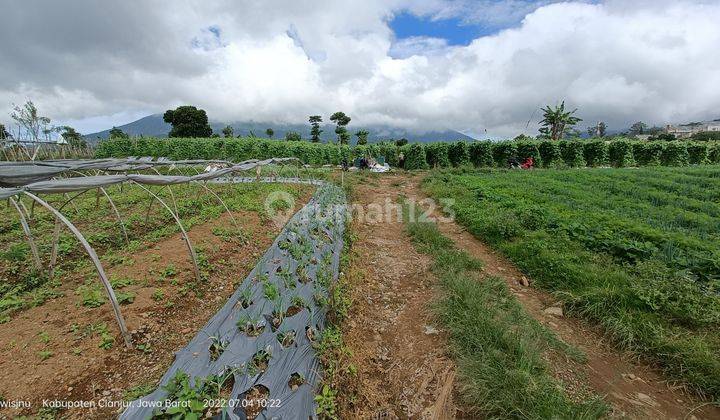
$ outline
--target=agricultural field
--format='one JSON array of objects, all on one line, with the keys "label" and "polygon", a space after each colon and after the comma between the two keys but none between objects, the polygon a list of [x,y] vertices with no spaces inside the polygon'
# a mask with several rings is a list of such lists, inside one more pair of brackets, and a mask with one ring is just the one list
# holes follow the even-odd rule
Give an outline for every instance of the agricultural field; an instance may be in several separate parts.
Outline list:
[{"label": "agricultural field", "polygon": [[534,286],[550,291],[570,313],[589,320],[619,347],[630,350],[663,370],[667,377],[689,384],[691,388],[711,397],[720,397],[720,234],[720,166],[697,166],[684,168],[596,169],[513,171],[501,170],[451,170],[433,173],[423,182],[423,190],[434,198],[454,198],[452,209],[458,221],[474,235],[502,252],[533,280]]},{"label": "agricultural field", "polygon": [[[21,204],[32,214],[29,223],[43,268],[38,271],[15,208],[2,205],[0,224],[0,366],[5,376],[14,380],[5,381],[0,392],[3,400],[30,399],[35,408],[43,398],[82,400],[101,398],[118,401],[133,400],[154,390],[161,376],[173,360],[173,354],[187,342],[233,293],[283,227],[267,217],[266,200],[272,193],[286,193],[295,200],[295,209],[281,208],[294,213],[310,198],[315,188],[307,185],[268,183],[208,184],[209,188],[221,198],[232,214],[212,195],[196,184],[179,184],[169,188],[151,187],[178,215],[197,253],[201,277],[198,281],[178,227],[168,211],[156,202],[151,207],[148,193],[132,183],[106,187],[123,219],[126,238],[106,198],[92,189],[63,207],[67,197],[62,194],[43,195],[55,208],[59,208],[75,224],[98,254],[112,285],[131,334],[133,350],[125,348],[105,292],[89,259],[77,240],[65,228],[60,231],[57,260],[51,277],[48,272],[55,218],[41,206],[35,206],[25,197]],[[80,413],[57,408],[21,409],[11,414],[32,414],[50,418]],[[82,413],[97,418],[108,418],[118,413],[117,406]],[[0,416],[11,413],[0,410]]]}]

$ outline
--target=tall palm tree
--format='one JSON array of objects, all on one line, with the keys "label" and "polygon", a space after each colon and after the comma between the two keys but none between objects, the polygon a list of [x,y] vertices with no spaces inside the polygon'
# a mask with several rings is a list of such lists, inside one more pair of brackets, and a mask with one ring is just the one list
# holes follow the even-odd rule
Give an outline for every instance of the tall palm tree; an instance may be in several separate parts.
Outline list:
[{"label": "tall palm tree", "polygon": [[540,133],[548,137],[552,140],[560,140],[574,125],[583,120],[572,115],[578,110],[576,109],[569,111],[565,110],[564,100],[560,105],[553,108],[548,106],[542,109],[544,118],[540,122],[541,126]]}]

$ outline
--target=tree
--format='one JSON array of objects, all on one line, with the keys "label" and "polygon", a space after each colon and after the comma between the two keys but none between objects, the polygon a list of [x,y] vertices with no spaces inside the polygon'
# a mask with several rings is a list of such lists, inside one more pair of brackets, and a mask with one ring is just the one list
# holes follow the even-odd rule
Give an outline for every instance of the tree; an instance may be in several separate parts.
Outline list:
[{"label": "tree", "polygon": [[48,135],[56,129],[49,126],[51,120],[47,117],[40,116],[36,107],[32,101],[28,100],[22,107],[15,105],[11,114],[11,118],[18,124],[22,131],[21,136],[27,136],[29,141],[36,142],[40,140],[40,133]]},{"label": "tree", "polygon": [[110,139],[114,139],[129,138],[129,135],[124,132],[120,129],[114,126],[109,131],[109,137]]},{"label": "tree", "polygon": [[309,121],[311,125],[311,132],[310,130],[311,137],[311,141],[316,143],[321,141],[320,134],[324,131],[320,129],[320,125],[322,121],[322,117],[318,115],[314,115],[309,117]]},{"label": "tree", "polygon": [[267,128],[265,132],[268,137],[269,138],[273,138],[274,134],[274,130],[271,128]]},{"label": "tree", "polygon": [[285,137],[286,141],[301,141],[302,139],[300,134],[296,132],[292,131],[290,131],[286,133]]},{"label": "tree", "polygon": [[228,125],[222,129],[222,132],[225,138],[233,138],[234,136],[234,132],[233,127],[232,127]]},{"label": "tree", "polygon": [[87,145],[86,141],[82,137],[82,135],[73,128],[69,126],[65,126],[61,128],[62,130],[61,135],[63,139],[69,145],[73,147],[86,147]]},{"label": "tree", "polygon": [[368,142],[369,131],[363,129],[355,133],[355,135],[357,138],[357,145],[366,145]]},{"label": "tree", "polygon": [[720,131],[716,131],[712,132],[708,131],[702,131],[704,132],[699,132],[692,135],[692,140],[699,141],[720,141]]},{"label": "tree", "polygon": [[181,106],[173,110],[166,111],[163,117],[164,121],[172,125],[172,128],[168,135],[170,137],[187,137],[191,138],[200,137],[210,137],[212,134],[212,130],[208,123],[208,118],[206,112],[193,106]]},{"label": "tree", "polygon": [[540,123],[542,127],[539,131],[543,136],[552,140],[558,140],[564,137],[578,122],[583,120],[572,115],[578,110],[568,111],[565,110],[564,100],[560,105],[552,108],[549,105],[542,109],[544,118]]},{"label": "tree", "polygon": [[404,138],[402,138],[400,139],[395,141],[396,146],[400,147],[405,145],[408,144],[408,139]]},{"label": "tree", "polygon": [[597,136],[602,138],[606,136],[607,127],[606,123],[602,122],[599,122],[597,126]]},{"label": "tree", "polygon": [[346,127],[352,119],[342,112],[336,112],[330,117],[330,121],[336,122],[336,127],[335,132],[338,136],[338,140],[340,144],[349,144],[350,135],[348,133]]},{"label": "tree", "polygon": [[660,133],[656,135],[654,135],[649,137],[648,140],[653,141],[672,141],[677,140],[675,134],[667,133]]},{"label": "tree", "polygon": [[0,140],[9,139],[11,136],[9,132],[6,129],[4,125],[5,124],[0,124]]},{"label": "tree", "polygon": [[635,136],[645,134],[648,128],[648,125],[642,122],[637,122],[633,124],[632,124],[630,128],[629,133],[630,135]]}]

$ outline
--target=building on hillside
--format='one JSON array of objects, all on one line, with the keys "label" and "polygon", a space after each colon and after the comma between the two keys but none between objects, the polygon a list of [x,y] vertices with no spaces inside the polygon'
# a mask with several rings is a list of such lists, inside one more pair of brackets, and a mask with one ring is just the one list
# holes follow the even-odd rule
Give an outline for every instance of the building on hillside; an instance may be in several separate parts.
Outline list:
[{"label": "building on hillside", "polygon": [[714,120],[714,121],[698,123],[684,124],[677,126],[667,125],[665,131],[666,133],[675,135],[676,138],[681,139],[689,138],[693,135],[697,133],[710,131],[715,132],[720,131],[720,120]]}]

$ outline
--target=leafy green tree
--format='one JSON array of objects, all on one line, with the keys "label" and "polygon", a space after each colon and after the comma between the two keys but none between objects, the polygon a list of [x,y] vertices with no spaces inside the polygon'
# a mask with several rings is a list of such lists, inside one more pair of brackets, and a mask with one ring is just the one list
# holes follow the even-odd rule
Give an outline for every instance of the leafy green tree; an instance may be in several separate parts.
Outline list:
[{"label": "leafy green tree", "polygon": [[69,145],[73,147],[86,147],[87,145],[86,141],[82,137],[82,135],[73,128],[69,126],[65,126],[60,129],[62,130],[61,135],[63,139]]},{"label": "leafy green tree", "polygon": [[311,137],[311,141],[316,143],[320,141],[320,134],[324,131],[319,127],[322,122],[322,117],[318,115],[314,115],[309,117],[309,121],[311,125],[311,132],[310,130]]},{"label": "leafy green tree", "polygon": [[166,111],[163,117],[164,121],[172,125],[172,129],[169,133],[169,137],[186,137],[190,138],[205,137],[210,137],[212,134],[212,130],[208,123],[208,118],[206,112],[193,106],[181,106],[173,110]]},{"label": "leafy green tree", "polygon": [[109,131],[109,137],[110,139],[114,139],[118,138],[119,139],[125,138],[129,138],[129,135],[124,132],[120,129],[114,126]]},{"label": "leafy green tree", "polygon": [[296,132],[292,131],[290,131],[286,133],[285,137],[286,141],[301,141],[302,139],[300,134]]},{"label": "leafy green tree", "polygon": [[339,143],[342,144],[349,144],[350,136],[347,130],[347,126],[352,119],[343,112],[336,112],[330,116],[330,121],[331,121],[336,123],[336,127],[335,132],[337,134]]},{"label": "leafy green tree", "polygon": [[633,124],[632,124],[629,131],[629,134],[633,136],[640,135],[642,135],[646,133],[648,129],[648,125],[642,122],[637,122]]},{"label": "leafy green tree", "polygon": [[400,147],[405,145],[408,144],[408,139],[404,138],[402,138],[400,139],[395,141],[396,146]]},{"label": "leafy green tree", "polygon": [[607,126],[605,122],[599,122],[597,126],[597,136],[602,138],[606,136],[607,128]]},{"label": "leafy green tree", "polygon": [[40,116],[37,108],[32,101],[29,100],[22,106],[15,105],[11,114],[11,118],[15,121],[22,130],[24,135],[28,137],[28,140],[37,142],[40,138],[40,134],[44,134],[47,135],[56,130],[49,126],[51,121],[48,117]]},{"label": "leafy green tree", "polygon": [[603,122],[598,122],[598,124],[594,126],[590,126],[587,128],[587,132],[590,137],[605,137],[606,133],[607,125]]},{"label": "leafy green tree", "polygon": [[223,136],[226,138],[233,138],[234,136],[234,128],[228,125],[222,129]]},{"label": "leafy green tree", "polygon": [[573,115],[577,110],[567,111],[566,112],[564,100],[560,105],[552,108],[549,105],[542,109],[544,118],[540,123],[542,127],[539,131],[543,137],[553,140],[560,140],[579,122],[583,120]]},{"label": "leafy green tree", "polygon": [[369,131],[363,129],[355,133],[355,135],[357,138],[357,144],[360,145],[366,145],[368,142]]},{"label": "leafy green tree", "polygon": [[699,132],[692,135],[692,140],[699,141],[720,141],[720,131],[713,131],[715,132],[707,131],[702,131],[704,132]]},{"label": "leafy green tree", "polygon": [[274,134],[274,130],[271,128],[267,128],[265,132],[268,138],[273,138]]}]

